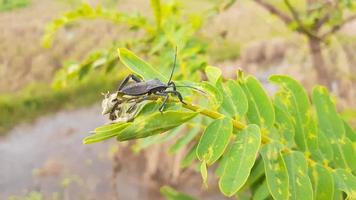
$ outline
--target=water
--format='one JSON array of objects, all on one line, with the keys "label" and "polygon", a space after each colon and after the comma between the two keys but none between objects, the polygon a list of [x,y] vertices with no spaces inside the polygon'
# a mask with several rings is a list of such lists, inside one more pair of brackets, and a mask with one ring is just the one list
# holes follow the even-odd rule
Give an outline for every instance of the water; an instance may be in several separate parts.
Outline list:
[{"label": "water", "polygon": [[[87,145],[82,145],[82,139],[87,136],[89,131],[100,125],[104,124],[106,120],[100,114],[100,106],[96,105],[90,108],[81,109],[73,111],[63,111],[50,116],[44,116],[32,124],[21,125],[12,130],[7,136],[0,138],[0,199],[7,198],[12,195],[23,195],[31,191],[38,191],[44,194],[46,199],[50,197],[55,193],[59,194],[61,199],[99,199],[112,199],[113,195],[113,191],[111,186],[112,166],[112,162],[109,158],[108,152],[111,147],[116,144],[115,140],[95,144]],[[130,191],[130,188],[137,188],[138,184],[131,180],[134,176],[128,174],[124,172],[119,174],[118,180],[118,187],[121,187],[120,183],[125,184],[125,188],[118,189],[119,199],[137,199],[142,192],[139,190]]]}]

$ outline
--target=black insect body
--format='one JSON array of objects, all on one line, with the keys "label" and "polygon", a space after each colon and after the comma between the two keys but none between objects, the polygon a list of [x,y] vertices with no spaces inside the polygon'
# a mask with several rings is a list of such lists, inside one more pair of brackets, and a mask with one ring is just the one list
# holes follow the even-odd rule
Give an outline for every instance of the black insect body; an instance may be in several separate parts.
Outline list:
[{"label": "black insect body", "polygon": [[[176,86],[174,82],[171,80],[173,75],[176,64],[176,58],[177,52],[175,55],[173,68],[168,82],[167,83],[167,84],[162,83],[159,79],[154,79],[146,81],[143,81],[138,77],[132,74],[126,77],[123,82],[122,82],[118,88],[118,92],[122,95],[135,96],[145,96],[144,99],[153,94],[156,95],[165,97],[163,102],[159,109],[160,112],[163,112],[164,107],[168,100],[170,94],[177,96],[180,101],[184,104],[183,98],[181,94],[176,90]],[[134,81],[134,83],[130,84],[129,83],[130,79]],[[166,90],[170,88],[172,88],[172,90]]]}]

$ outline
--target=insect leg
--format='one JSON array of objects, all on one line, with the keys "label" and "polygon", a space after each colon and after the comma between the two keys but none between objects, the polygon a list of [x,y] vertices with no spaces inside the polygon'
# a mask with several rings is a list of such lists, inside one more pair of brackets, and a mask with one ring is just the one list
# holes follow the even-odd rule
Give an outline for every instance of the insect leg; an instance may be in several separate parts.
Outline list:
[{"label": "insect leg", "polygon": [[184,101],[182,96],[181,93],[175,90],[175,87],[173,87],[173,91],[163,91],[168,94],[169,93],[170,93],[178,97],[179,101],[184,104],[186,104]]},{"label": "insect leg", "polygon": [[162,114],[165,104],[166,106],[167,100],[168,102],[169,95],[166,93],[162,93],[162,96],[165,96],[164,100],[160,107],[159,106],[159,110]]},{"label": "insect leg", "polygon": [[118,91],[122,90],[123,87],[128,83],[130,79],[134,80],[136,82],[141,82],[141,79],[138,77],[132,74],[128,75],[122,82],[119,86],[118,89]]},{"label": "insect leg", "polygon": [[130,106],[130,107],[126,112],[126,113],[130,113],[135,109],[137,108],[137,104],[142,103],[140,102],[144,101],[148,99],[148,96],[144,96],[144,97],[137,99],[137,101],[135,101],[134,105]]},{"label": "insect leg", "polygon": [[172,80],[169,84],[168,82],[168,87],[170,87],[171,86],[174,92],[175,90],[176,92],[176,86],[174,82]]}]

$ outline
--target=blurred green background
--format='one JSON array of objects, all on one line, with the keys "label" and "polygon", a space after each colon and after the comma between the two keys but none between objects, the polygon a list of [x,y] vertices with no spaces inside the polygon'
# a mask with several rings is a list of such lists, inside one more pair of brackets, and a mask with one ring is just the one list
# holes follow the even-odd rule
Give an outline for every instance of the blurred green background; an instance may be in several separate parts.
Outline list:
[{"label": "blurred green background", "polygon": [[[115,47],[122,46],[130,48],[165,72],[168,72],[172,63],[172,53],[176,44],[179,49],[180,74],[174,75],[176,79],[198,78],[201,68],[207,65],[217,66],[222,69],[225,77],[235,77],[238,68],[259,78],[272,93],[276,90],[266,82],[270,74],[288,74],[300,81],[309,90],[316,84],[321,83],[314,67],[306,37],[287,26],[277,17],[272,15],[253,0],[227,1],[200,0],[194,1],[164,1],[165,7],[158,17],[152,1],[138,0],[0,0],[0,136],[0,149],[7,153],[0,155],[0,164],[7,163],[0,175],[0,198],[5,197],[22,198],[26,195],[34,199],[39,198],[66,199],[78,190],[86,195],[74,197],[95,198],[99,194],[105,194],[108,199],[113,195],[111,190],[99,188],[109,184],[94,175],[101,170],[107,170],[110,178],[111,163],[114,157],[109,153],[117,149],[115,143],[86,147],[67,161],[61,161],[66,153],[60,149],[67,148],[76,151],[74,147],[79,145],[82,135],[76,136],[79,132],[87,132],[105,120],[99,116],[101,93],[113,90],[128,72],[118,61]],[[356,127],[356,66],[356,19],[349,22],[333,35],[321,43],[321,47],[327,69],[333,77],[326,81],[331,89],[343,118]],[[130,178],[130,184],[136,186],[141,176],[150,181],[142,186],[137,195],[120,190],[124,199],[135,199],[146,193],[149,200],[158,196],[155,192],[160,180],[151,181],[151,177],[162,170],[162,166],[157,166],[158,158],[163,152],[154,148],[148,154],[139,156],[132,154],[126,159],[136,163],[148,158],[152,160],[136,178]],[[5,175],[15,166],[19,168],[29,168],[30,173],[16,176]],[[74,163],[79,156],[80,163],[89,168],[86,173],[93,173],[92,177],[86,178]],[[289,12],[281,0],[266,0],[283,11]],[[305,1],[291,1],[297,10],[302,10],[305,6]],[[46,153],[35,153],[45,151],[55,140],[59,145]],[[344,15],[351,15],[355,12],[355,8],[344,11]],[[135,168],[126,174],[137,173],[140,169]],[[176,180],[175,184],[182,185],[182,178]],[[204,198],[208,191],[197,193]],[[28,154],[29,159],[24,159],[28,150],[34,151]],[[26,179],[23,184],[16,184],[22,178]],[[340,14],[335,12],[336,24]],[[96,160],[100,160],[99,164],[92,164]],[[161,179],[173,176],[171,171],[168,176]],[[131,175],[123,175],[123,180]],[[77,122],[72,124],[67,121]]]}]

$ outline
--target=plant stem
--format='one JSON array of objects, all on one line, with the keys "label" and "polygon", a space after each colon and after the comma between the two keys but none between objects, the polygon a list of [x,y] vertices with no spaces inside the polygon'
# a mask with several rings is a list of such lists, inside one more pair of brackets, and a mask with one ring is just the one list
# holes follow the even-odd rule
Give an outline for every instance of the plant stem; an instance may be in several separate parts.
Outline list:
[{"label": "plant stem", "polygon": [[[187,104],[183,104],[183,108],[184,107],[193,111],[198,112],[202,114],[211,118],[216,119],[223,118],[224,116],[224,115],[218,112],[210,110],[211,109],[202,108],[198,106],[188,103]],[[236,128],[238,130],[242,130],[247,126],[239,121],[233,119],[232,121],[234,128]]]},{"label": "plant stem", "polygon": [[[204,115],[209,117],[213,119],[217,119],[222,118],[226,115],[224,115],[218,112],[198,106],[188,102],[185,102],[185,104],[182,104],[184,108],[186,108],[195,112],[197,112]],[[246,128],[246,125],[243,123],[237,120],[232,119],[233,127],[238,130],[242,130]],[[150,100],[157,100],[163,98],[160,96],[153,96],[153,95],[147,98]],[[168,102],[180,103],[180,101],[175,99],[169,99]]]}]

